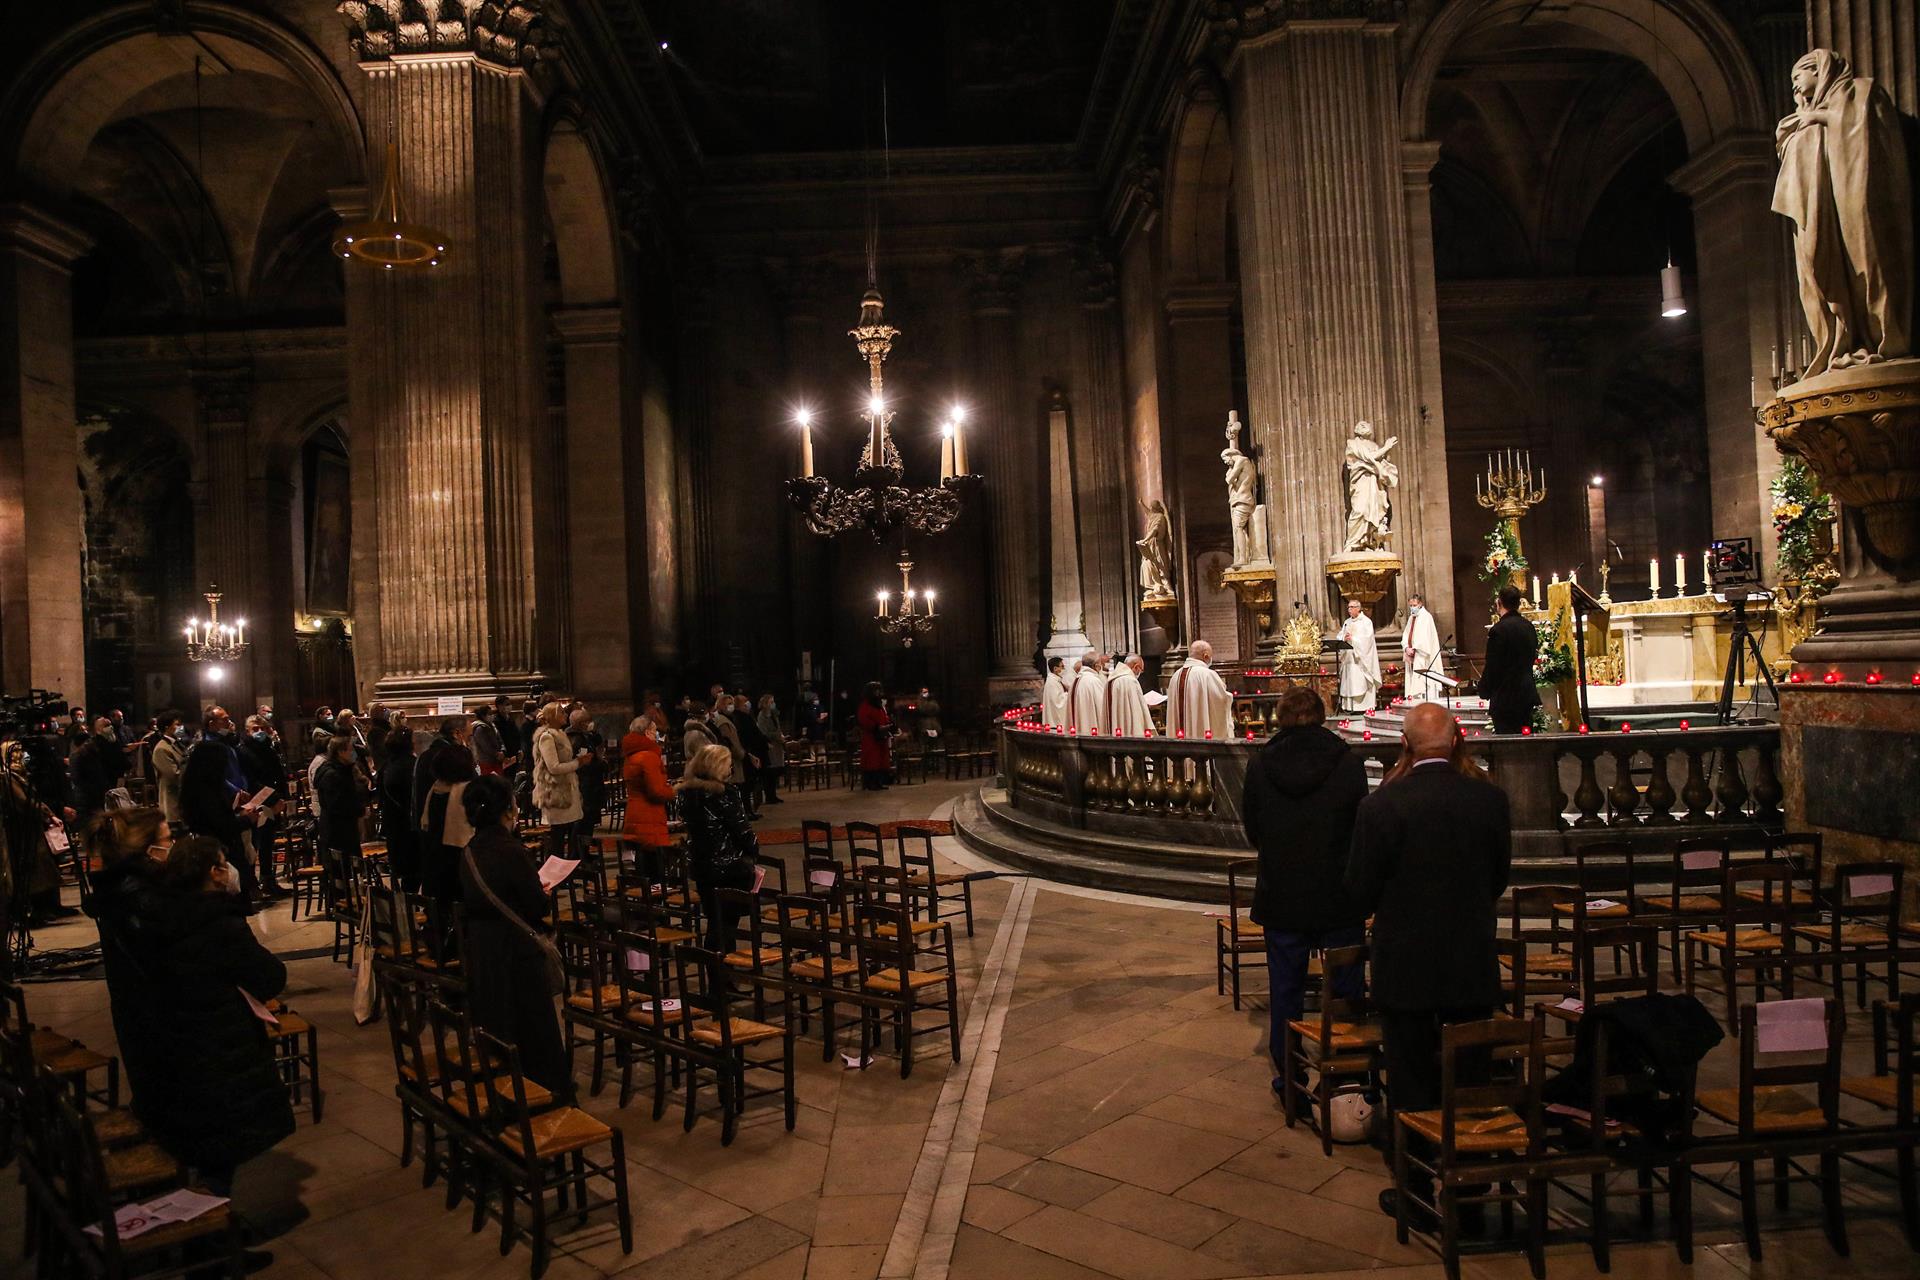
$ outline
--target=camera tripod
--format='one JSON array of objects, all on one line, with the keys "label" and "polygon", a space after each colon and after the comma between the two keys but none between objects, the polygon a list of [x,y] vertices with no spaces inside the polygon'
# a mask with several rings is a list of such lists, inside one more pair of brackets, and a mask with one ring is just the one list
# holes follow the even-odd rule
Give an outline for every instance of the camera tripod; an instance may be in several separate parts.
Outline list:
[{"label": "camera tripod", "polygon": [[1716,722],[1723,725],[1731,723],[1734,690],[1737,684],[1747,682],[1746,661],[1749,654],[1777,708],[1779,699],[1776,685],[1757,638],[1752,634],[1747,617],[1747,596],[1743,590],[1739,595],[1729,594],[1727,599],[1731,609],[1731,628],[1730,647],[1716,711]]}]

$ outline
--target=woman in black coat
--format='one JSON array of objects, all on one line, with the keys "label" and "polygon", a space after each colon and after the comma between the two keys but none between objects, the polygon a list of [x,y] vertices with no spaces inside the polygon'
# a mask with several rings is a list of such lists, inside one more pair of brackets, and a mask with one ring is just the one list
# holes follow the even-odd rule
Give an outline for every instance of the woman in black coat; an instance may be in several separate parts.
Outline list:
[{"label": "woman in black coat", "polygon": [[295,1130],[289,1094],[272,1057],[265,1024],[252,1012],[242,991],[262,1004],[279,995],[286,985],[286,967],[256,938],[239,899],[227,891],[228,878],[238,875],[218,843],[201,836],[177,841],[169,852],[166,875],[170,891],[151,900],[151,912],[136,920],[134,955],[157,993],[164,1016],[153,1020],[162,1062],[145,1087],[137,1089],[132,1104],[142,1123],[171,1155],[196,1171],[211,1191],[229,1195],[235,1167],[267,1150]]},{"label": "woman in black coat", "polygon": [[379,764],[378,785],[382,833],[386,841],[390,862],[405,891],[411,893],[419,891],[421,879],[418,838],[411,810],[412,785],[416,759],[412,733],[402,725],[390,727],[383,741]]},{"label": "woman in black coat", "polygon": [[518,1046],[524,1073],[559,1097],[572,1095],[572,1083],[567,1052],[560,1034],[543,952],[528,931],[548,932],[548,895],[540,885],[531,854],[513,833],[517,815],[509,786],[498,776],[480,776],[468,783],[462,794],[463,811],[475,834],[461,855],[459,872],[465,913],[467,1008],[475,1025],[504,1041]]},{"label": "woman in black coat", "polygon": [[102,962],[115,1038],[127,1086],[136,1097],[149,1093],[166,1060],[160,1029],[166,1018],[167,998],[135,951],[148,922],[169,912],[174,894],[164,881],[165,858],[172,843],[171,829],[158,807],[107,810],[96,816],[87,831],[88,850],[99,862],[99,870],[90,873],[91,889],[87,909],[94,917],[99,931]]},{"label": "woman in black coat", "polygon": [[367,803],[367,790],[360,771],[356,766],[353,740],[338,735],[329,740],[325,761],[315,773],[314,787],[319,803],[319,836],[323,848],[346,859],[357,858],[361,849],[361,819]]},{"label": "woman in black coat", "polygon": [[686,826],[688,863],[709,923],[704,946],[722,955],[733,950],[739,917],[718,911],[718,889],[751,889],[758,845],[740,789],[726,781],[732,770],[732,756],[727,746],[711,745],[701,749],[690,762],[677,791],[680,815]]},{"label": "woman in black coat", "polygon": [[[1274,711],[1279,730],[1249,765],[1243,793],[1243,823],[1249,840],[1257,852],[1259,865],[1251,917],[1263,929],[1269,965],[1270,994],[1270,1054],[1281,1071],[1285,1023],[1302,1017],[1309,952],[1363,943],[1365,914],[1349,897],[1343,883],[1357,810],[1368,791],[1364,763],[1344,740],[1324,727],[1325,708],[1317,693],[1297,686],[1283,694]],[[1359,969],[1346,969],[1334,976],[1335,994],[1347,999],[1360,995]]]}]

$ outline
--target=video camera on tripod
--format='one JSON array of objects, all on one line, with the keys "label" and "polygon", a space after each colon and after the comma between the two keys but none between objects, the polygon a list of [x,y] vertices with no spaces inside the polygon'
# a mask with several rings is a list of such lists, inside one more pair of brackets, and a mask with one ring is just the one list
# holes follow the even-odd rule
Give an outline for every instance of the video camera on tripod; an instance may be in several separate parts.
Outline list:
[{"label": "video camera on tripod", "polygon": [[1778,691],[1758,640],[1751,632],[1747,611],[1751,599],[1767,600],[1750,538],[1715,539],[1709,546],[1709,563],[1713,596],[1729,606],[1731,630],[1729,650],[1716,712],[1717,723],[1731,724],[1734,688],[1747,682],[1746,663],[1750,656],[1777,708],[1779,704]]}]

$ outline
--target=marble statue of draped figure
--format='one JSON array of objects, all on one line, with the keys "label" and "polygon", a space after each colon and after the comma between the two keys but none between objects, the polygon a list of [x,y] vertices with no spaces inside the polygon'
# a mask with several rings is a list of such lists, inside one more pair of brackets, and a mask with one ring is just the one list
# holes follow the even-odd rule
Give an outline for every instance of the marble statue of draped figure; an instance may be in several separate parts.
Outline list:
[{"label": "marble statue of draped figure", "polygon": [[1346,445],[1345,466],[1347,493],[1347,526],[1344,551],[1360,551],[1384,548],[1390,522],[1389,488],[1398,482],[1397,466],[1386,457],[1397,442],[1397,437],[1389,437],[1383,442],[1375,443],[1372,423],[1362,419],[1356,423]]},{"label": "marble statue of draped figure", "polygon": [[1855,77],[1845,57],[1823,48],[1802,56],[1791,70],[1796,109],[1776,126],[1776,146],[1781,162],[1771,208],[1793,221],[1797,285],[1815,348],[1806,376],[1909,355],[1913,353],[1914,212],[1905,144],[1897,109],[1886,89],[1869,78]]},{"label": "marble statue of draped figure", "polygon": [[1156,499],[1149,504],[1145,536],[1135,543],[1141,554],[1139,575],[1142,594],[1145,599],[1171,599],[1175,593],[1171,576],[1172,542],[1169,516],[1163,501]]}]

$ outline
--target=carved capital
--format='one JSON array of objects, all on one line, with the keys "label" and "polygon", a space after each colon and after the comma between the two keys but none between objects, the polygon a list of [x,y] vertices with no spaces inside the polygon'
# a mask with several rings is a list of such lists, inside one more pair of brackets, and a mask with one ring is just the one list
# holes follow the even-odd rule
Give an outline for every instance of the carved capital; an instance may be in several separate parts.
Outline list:
[{"label": "carved capital", "polygon": [[394,55],[471,53],[479,59],[500,67],[526,69],[537,63],[547,39],[544,11],[546,0],[367,0],[340,0],[337,8],[345,24],[354,54],[362,62],[390,60]]},{"label": "carved capital", "polygon": [[1118,279],[1116,263],[1104,243],[1094,240],[1076,246],[1072,254],[1072,265],[1075,279],[1080,288],[1082,305],[1089,309],[1100,309],[1112,306],[1118,299]]},{"label": "carved capital", "polygon": [[1398,23],[1405,18],[1407,0],[1213,0],[1208,17],[1216,47],[1229,51],[1241,41],[1254,39],[1284,28],[1290,23],[1316,21],[1348,21],[1372,23]]},{"label": "carved capital", "polygon": [[1027,267],[1027,253],[1024,246],[987,251],[961,254],[959,263],[968,287],[974,312],[981,315],[1011,313]]},{"label": "carved capital", "polygon": [[1769,435],[1783,452],[1803,457],[1829,493],[1860,515],[1866,554],[1899,581],[1920,579],[1920,360],[1900,360],[1822,375],[1789,386],[1760,412]]}]

